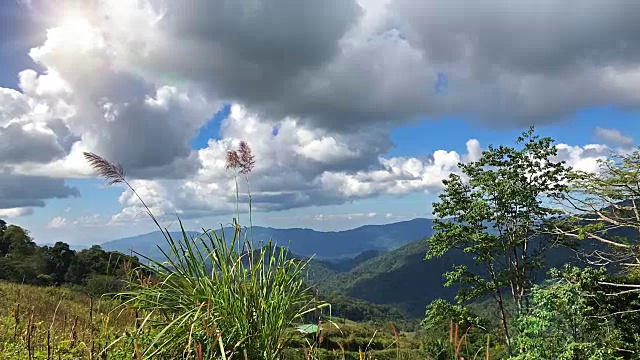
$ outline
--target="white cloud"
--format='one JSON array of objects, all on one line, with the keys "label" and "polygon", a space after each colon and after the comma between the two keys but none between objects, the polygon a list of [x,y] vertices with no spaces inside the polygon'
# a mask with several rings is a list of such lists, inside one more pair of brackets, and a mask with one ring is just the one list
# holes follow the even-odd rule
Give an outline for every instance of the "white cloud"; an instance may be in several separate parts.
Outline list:
[{"label": "white cloud", "polygon": [[[179,88],[165,83],[156,84],[118,66],[114,48],[117,44],[109,41],[110,35],[107,30],[86,20],[77,19],[69,22],[63,21],[60,25],[49,30],[44,44],[31,50],[30,57],[48,70],[40,75],[30,69],[20,73],[20,84],[23,94],[32,105],[22,117],[35,117],[36,108],[45,109],[49,119],[58,119],[62,121],[60,127],[70,134],[67,143],[61,143],[62,135],[51,130],[46,134],[50,134],[64,152],[45,165],[35,164],[33,159],[22,159],[14,169],[17,173],[70,177],[87,176],[91,172],[82,156],[82,151],[94,151],[113,161],[121,163],[128,168],[132,175],[139,177],[180,177],[194,171],[195,159],[188,142],[211,117],[219,106],[219,102],[205,98],[196,88],[187,86]],[[39,125],[42,131],[47,130],[48,122]],[[48,150],[47,154],[56,153]],[[85,89],[90,84],[90,90]]]},{"label": "white cloud", "polygon": [[[357,157],[357,153],[349,149],[347,144],[342,143],[338,143],[334,137],[323,136],[319,139],[314,139],[303,145],[301,145],[295,149],[298,153],[309,159],[324,163],[333,163],[344,160]],[[315,134],[308,134],[309,137],[313,137]]]},{"label": "white cloud", "polygon": [[596,127],[595,131],[595,135],[599,140],[609,144],[619,146],[623,148],[628,148],[633,147],[635,142],[633,137],[624,135],[617,129],[611,129],[599,127]]},{"label": "white cloud", "polygon": [[[386,213],[385,215],[385,219],[397,221],[408,220],[418,217],[418,214],[414,213],[410,215],[407,214],[403,215],[391,213]],[[423,214],[421,216],[429,217],[432,214]]]},{"label": "white cloud", "polygon": [[[477,139],[466,141],[466,153],[447,150],[437,150],[425,157],[384,157],[387,147],[386,137],[376,132],[353,134],[349,139],[338,133],[311,127],[291,118],[265,120],[240,105],[234,105],[228,118],[221,123],[220,138],[209,142],[207,147],[198,151],[199,169],[195,176],[185,179],[135,180],[132,184],[156,215],[168,221],[175,221],[175,212],[183,218],[192,218],[235,213],[235,184],[232,172],[225,169],[225,151],[236,147],[240,139],[247,139],[255,154],[256,166],[250,177],[253,211],[264,212],[316,205],[341,204],[354,199],[375,197],[381,195],[399,196],[419,192],[437,193],[443,189],[442,181],[452,173],[459,173],[458,163],[478,160],[483,150]],[[606,156],[609,150],[603,145],[571,146],[560,143],[558,160],[564,160],[570,166],[591,172],[597,170],[597,160]],[[130,192],[124,191],[120,198],[123,210],[111,219],[114,224],[146,219],[145,210]],[[327,160],[322,162],[311,159],[298,149],[326,138],[343,139],[335,142],[343,144],[353,154],[353,158],[325,156],[324,151],[334,154],[332,148],[315,148],[314,156]],[[248,211],[244,179],[239,177],[241,211]],[[317,219],[327,219],[327,214],[320,214]]]},{"label": "white cloud", "polygon": [[314,216],[313,219],[317,221],[325,221],[348,220],[352,220],[372,218],[378,215],[374,212],[370,212],[368,213],[348,213],[326,214],[319,214]]},{"label": "white cloud", "polygon": [[33,213],[33,209],[29,207],[21,207],[19,208],[12,208],[0,209],[0,218],[13,218],[30,215]]},{"label": "white cloud", "polygon": [[322,188],[327,192],[331,192],[346,198],[358,198],[371,197],[384,194],[401,195],[419,191],[436,192],[442,189],[442,181],[452,173],[459,172],[458,165],[462,160],[462,156],[454,151],[437,150],[432,155],[425,159],[398,157],[388,159],[380,158],[382,169],[370,171],[359,171],[354,173],[340,172],[326,172],[322,174],[321,179]]},{"label": "white cloud", "polygon": [[56,229],[65,227],[67,219],[63,217],[54,217],[49,223],[47,226],[47,228],[49,228]]},{"label": "white cloud", "polygon": [[611,151],[607,146],[598,144],[592,144],[581,147],[579,146],[572,146],[565,144],[558,144],[557,146],[558,152],[557,161],[565,161],[567,165],[575,169],[576,170],[588,172],[599,172],[599,160],[603,160],[611,155]]},{"label": "white cloud", "polygon": [[85,227],[104,226],[105,222],[100,214],[93,214],[89,215],[83,216],[77,218],[72,221],[72,224],[75,226]]}]

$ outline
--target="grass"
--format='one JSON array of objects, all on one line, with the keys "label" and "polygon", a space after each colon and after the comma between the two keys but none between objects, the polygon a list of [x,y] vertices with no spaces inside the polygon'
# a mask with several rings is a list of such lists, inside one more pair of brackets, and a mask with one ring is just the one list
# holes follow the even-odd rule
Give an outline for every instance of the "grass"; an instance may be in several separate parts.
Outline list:
[{"label": "grass", "polygon": [[[62,359],[95,358],[112,341],[122,333],[133,328],[135,324],[135,313],[131,311],[114,312],[116,305],[113,301],[106,299],[96,299],[67,288],[40,287],[3,282],[0,282],[0,351],[3,355],[3,359]],[[118,349],[113,348],[113,353],[123,350],[123,345]]]},{"label": "grass", "polygon": [[[305,316],[326,306],[315,301],[309,288],[305,287],[302,274],[306,264],[294,259],[289,259],[285,251],[274,251],[272,244],[268,243],[255,252],[252,238],[243,237],[238,211],[233,223],[235,227],[233,238],[229,243],[223,234],[204,230],[200,238],[190,239],[180,222],[182,237],[174,240],[169,231],[162,228],[152,212],[126,178],[122,166],[114,164],[93,153],[85,153],[85,158],[109,184],[123,184],[137,196],[150,217],[165,236],[170,250],[162,263],[140,255],[147,261],[136,272],[139,276],[129,283],[128,290],[119,294],[125,307],[146,313],[141,329],[149,328],[156,333],[142,353],[144,359],[160,357],[205,359],[239,357],[269,360],[281,358],[281,353],[291,339],[288,331],[295,323],[303,321]],[[236,206],[239,201],[237,179],[239,174],[245,175],[246,181],[255,163],[251,150],[245,142],[240,142],[240,148],[227,153],[227,169],[233,169],[236,182]],[[251,219],[251,197],[249,193],[249,219]]]},{"label": "grass", "polygon": [[[3,359],[104,359],[130,359],[142,358],[146,348],[152,348],[151,344],[160,331],[144,326],[138,328],[143,331],[136,331],[136,314],[134,310],[121,308],[120,303],[108,297],[93,299],[77,291],[61,287],[42,287],[0,282],[0,351]],[[292,326],[286,328],[285,337],[289,340],[279,356],[284,360],[331,359],[360,359],[361,355],[368,359],[430,359],[424,346],[424,334],[412,332],[395,334],[390,326],[358,323],[341,319],[334,319],[321,324],[319,334],[303,335]],[[27,330],[33,312],[30,345]],[[153,357],[159,359],[170,359],[177,358],[166,354]],[[18,324],[16,333],[16,309],[19,305]],[[189,358],[189,354],[180,354],[178,358]],[[212,359],[216,356],[208,357],[203,353],[202,359]],[[245,359],[244,354],[232,358]],[[143,316],[137,322],[142,326]],[[191,354],[191,358],[196,358],[195,354]]]},{"label": "grass", "polygon": [[240,227],[236,227],[233,239],[229,241],[213,231],[205,231],[202,236],[190,239],[181,225],[183,239],[173,239],[169,233],[165,233],[170,246],[164,263],[147,258],[143,266],[144,273],[153,273],[152,281],[136,280],[130,282],[128,290],[119,294],[124,306],[135,309],[146,315],[143,325],[152,328],[157,334],[142,354],[143,358],[155,358],[159,356],[197,358],[226,358],[243,356],[252,359],[277,359],[288,341],[289,334],[287,330],[304,321],[307,315],[327,305],[315,301],[310,288],[305,286],[302,275],[305,263],[287,258],[287,254],[268,243],[255,251],[250,241],[244,240]]}]

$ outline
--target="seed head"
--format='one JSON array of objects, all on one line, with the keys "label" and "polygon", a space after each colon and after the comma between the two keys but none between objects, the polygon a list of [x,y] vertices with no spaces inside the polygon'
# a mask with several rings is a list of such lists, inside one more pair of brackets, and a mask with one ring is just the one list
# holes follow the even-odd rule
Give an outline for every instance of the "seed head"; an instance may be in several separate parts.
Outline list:
[{"label": "seed head", "polygon": [[245,141],[241,141],[238,150],[228,150],[226,158],[226,169],[239,169],[239,173],[244,174],[249,174],[253,169],[255,165],[255,159],[249,146]]},{"label": "seed head", "polygon": [[227,152],[226,163],[226,169],[236,169],[241,166],[240,165],[240,158],[238,154],[235,150],[230,150]]},{"label": "seed head", "polygon": [[94,169],[97,170],[99,176],[103,178],[108,181],[108,185],[111,185],[119,183],[123,183],[125,180],[125,172],[121,164],[115,164],[110,162],[96,154],[91,152],[84,152],[83,154],[85,158]]},{"label": "seed head", "polygon": [[252,170],[255,164],[255,160],[250,147],[245,141],[241,141],[239,145],[239,150],[238,150],[240,158],[240,169],[241,167],[240,173],[249,174]]}]

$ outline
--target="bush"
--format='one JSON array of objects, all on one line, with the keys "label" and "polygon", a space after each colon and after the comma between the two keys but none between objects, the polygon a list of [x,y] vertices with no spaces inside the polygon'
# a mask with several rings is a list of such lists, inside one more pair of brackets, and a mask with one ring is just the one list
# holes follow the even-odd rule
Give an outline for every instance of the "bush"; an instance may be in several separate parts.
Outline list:
[{"label": "bush", "polygon": [[123,280],[114,276],[104,275],[99,275],[95,274],[89,276],[85,279],[81,290],[89,295],[96,296],[100,296],[104,294],[113,294],[122,291],[126,285],[126,281]]},{"label": "bush", "polygon": [[183,235],[182,239],[174,239],[166,232],[171,251],[166,255],[167,261],[161,262],[148,259],[148,263],[141,267],[142,272],[154,274],[152,278],[143,276],[137,281],[129,284],[131,290],[120,293],[125,305],[149,314],[158,314],[146,323],[158,333],[144,353],[145,358],[172,357],[181,354],[207,358],[245,354],[250,359],[278,359],[287,342],[287,330],[305,315],[318,308],[309,290],[303,283],[302,271],[306,263],[287,257],[287,252],[277,248],[268,243],[260,249],[254,251],[250,242],[241,240],[242,234],[238,225],[230,244],[224,237],[224,231],[220,237],[214,231],[207,232],[198,238],[189,239],[181,224]]}]

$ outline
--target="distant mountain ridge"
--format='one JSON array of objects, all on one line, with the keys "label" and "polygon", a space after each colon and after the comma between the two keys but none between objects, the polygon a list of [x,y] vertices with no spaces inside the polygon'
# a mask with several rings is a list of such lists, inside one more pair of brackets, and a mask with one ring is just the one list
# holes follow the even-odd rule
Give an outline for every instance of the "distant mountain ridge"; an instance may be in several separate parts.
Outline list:
[{"label": "distant mountain ridge", "polygon": [[[277,245],[288,247],[293,254],[304,256],[313,256],[317,259],[332,259],[337,262],[341,259],[348,259],[369,251],[376,251],[370,255],[391,251],[411,242],[431,235],[433,223],[431,219],[418,218],[411,220],[381,225],[367,225],[348,230],[326,232],[300,228],[279,229],[268,227],[254,226],[251,231],[255,242],[265,242],[272,239]],[[156,232],[109,241],[100,245],[103,249],[109,251],[117,251],[127,254],[133,251],[155,259],[163,259],[162,252],[158,249],[158,245],[166,249],[165,239],[160,232]],[[224,228],[224,234],[227,239],[231,239],[233,232],[233,228]],[[189,231],[187,236],[194,237],[201,235],[202,231]],[[171,237],[183,237],[180,232],[171,232]]]}]

